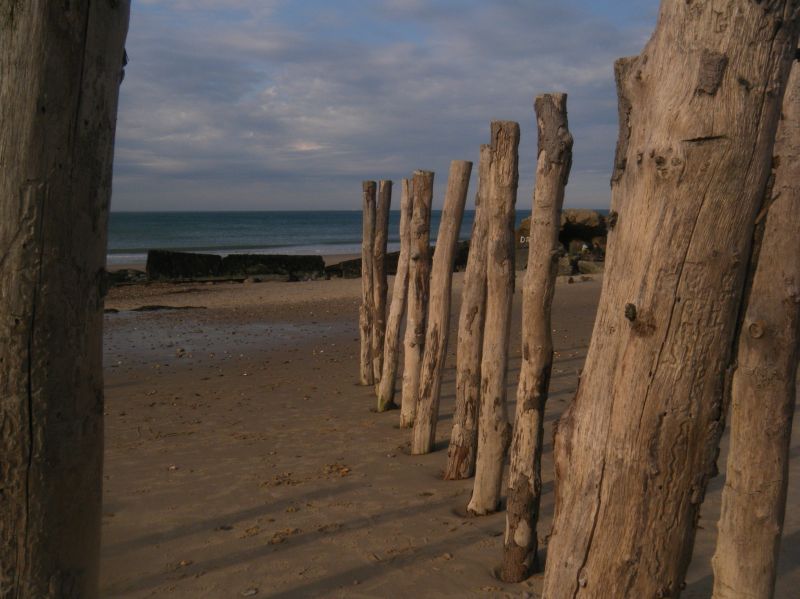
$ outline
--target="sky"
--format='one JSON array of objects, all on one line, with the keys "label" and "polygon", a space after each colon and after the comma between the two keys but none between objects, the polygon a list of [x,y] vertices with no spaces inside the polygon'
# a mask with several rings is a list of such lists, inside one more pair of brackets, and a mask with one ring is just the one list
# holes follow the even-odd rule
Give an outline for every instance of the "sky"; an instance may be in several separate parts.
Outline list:
[{"label": "sky", "polygon": [[[472,160],[476,174],[479,145],[488,142],[491,120],[516,120],[521,125],[519,208],[530,208],[536,162],[536,127],[532,98],[541,92],[567,92],[570,129],[575,139],[573,165],[565,202],[572,207],[606,207],[618,123],[612,64],[617,57],[640,53],[656,22],[657,0],[563,0],[559,2],[529,0],[134,0],[127,46],[129,61],[120,96],[112,209],[119,211],[178,210],[315,210],[360,209],[362,179],[400,179],[419,169],[435,171],[434,208],[441,207],[450,160]],[[467,206],[472,206],[476,178],[474,174]]]}]

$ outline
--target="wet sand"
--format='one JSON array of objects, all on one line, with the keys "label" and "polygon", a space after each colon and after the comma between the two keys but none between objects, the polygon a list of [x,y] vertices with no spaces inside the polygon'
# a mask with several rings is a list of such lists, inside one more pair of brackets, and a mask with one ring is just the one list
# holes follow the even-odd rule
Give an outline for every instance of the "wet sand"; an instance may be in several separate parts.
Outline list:
[{"label": "wet sand", "polygon": [[[518,585],[501,584],[491,573],[500,560],[504,514],[469,519],[462,516],[472,483],[441,481],[453,411],[455,331],[462,274],[456,274],[450,342],[435,453],[425,456],[408,455],[408,432],[398,429],[399,411],[375,414],[373,391],[357,385],[359,279],[292,283],[139,285],[112,288],[106,307],[120,311],[106,315],[106,450],[102,590],[103,597],[523,597],[540,589],[540,575]],[[552,425],[571,399],[587,349],[601,282],[558,282],[554,310],[556,357],[546,420],[542,532],[548,531],[552,514]],[[791,597],[800,585],[800,515],[790,508],[800,500],[800,441],[796,418],[789,501],[777,597]],[[709,597],[712,582],[710,565],[723,477],[711,482],[684,597]],[[519,364],[520,292],[515,297],[508,394],[511,418]],[[135,312],[140,306],[176,306],[182,310]]]}]

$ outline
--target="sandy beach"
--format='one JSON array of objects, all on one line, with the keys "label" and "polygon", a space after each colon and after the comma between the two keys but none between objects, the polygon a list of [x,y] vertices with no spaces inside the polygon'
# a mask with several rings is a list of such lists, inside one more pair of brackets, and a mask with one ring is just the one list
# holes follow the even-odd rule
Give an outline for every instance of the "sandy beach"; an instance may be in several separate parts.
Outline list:
[{"label": "sandy beach", "polygon": [[[114,287],[108,296],[105,337],[106,405],[106,448],[101,589],[103,597],[537,597],[541,575],[518,585],[500,583],[491,572],[500,560],[504,513],[478,518],[463,517],[472,482],[442,482],[453,405],[456,327],[462,274],[456,274],[449,349],[435,453],[424,456],[408,455],[408,432],[398,428],[399,412],[374,413],[374,392],[357,384],[359,279],[282,283],[155,284]],[[558,281],[553,323],[556,354],[547,419],[542,531],[549,531],[553,506],[551,445],[553,424],[573,396],[589,342],[601,280]],[[776,598],[790,598],[800,585],[800,515],[791,508],[800,502],[800,441],[795,418],[789,499]],[[683,598],[709,597],[712,582],[711,563],[723,475],[711,481]],[[521,280],[518,272],[508,384],[509,414],[513,417],[515,388],[519,367]],[[144,306],[172,306],[182,309],[134,311]],[[725,445],[719,466],[724,473]]]}]

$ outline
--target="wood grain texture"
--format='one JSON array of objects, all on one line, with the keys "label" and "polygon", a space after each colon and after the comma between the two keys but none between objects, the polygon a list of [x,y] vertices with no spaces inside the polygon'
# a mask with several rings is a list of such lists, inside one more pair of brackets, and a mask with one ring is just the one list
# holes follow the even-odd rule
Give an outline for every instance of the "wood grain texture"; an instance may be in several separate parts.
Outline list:
[{"label": "wood grain texture", "polygon": [[392,181],[382,179],[379,183],[375,222],[375,233],[373,243],[373,287],[374,309],[372,321],[372,360],[374,381],[376,385],[379,383],[383,367],[383,356],[386,326],[386,310],[388,287],[388,283],[385,263],[389,231],[389,219],[392,195]]},{"label": "wood grain texture", "polygon": [[377,410],[381,412],[391,409],[395,406],[394,398],[399,352],[400,337],[402,322],[405,315],[407,302],[409,259],[411,239],[411,224],[413,204],[412,199],[412,181],[404,178],[401,183],[401,197],[399,230],[400,240],[400,253],[394,281],[391,303],[386,329],[382,374],[378,384],[377,396],[378,400]]},{"label": "wood grain texture", "polygon": [[417,408],[421,362],[424,349],[427,309],[428,305],[431,263],[430,250],[430,221],[433,190],[434,173],[427,171],[415,171],[413,178],[413,207],[411,229],[411,251],[409,257],[409,290],[406,327],[404,342],[404,363],[400,423],[401,428],[409,428],[413,426]]},{"label": "wood grain texture", "polygon": [[452,161],[431,271],[429,304],[425,343],[421,369],[417,411],[414,422],[411,445],[411,453],[416,455],[429,453],[433,450],[439,411],[439,400],[442,376],[447,349],[451,303],[452,273],[472,168],[472,163],[467,161]]},{"label": "wood grain texture", "polygon": [[475,202],[476,207],[462,292],[457,341],[456,376],[456,395],[452,429],[448,451],[447,464],[443,476],[444,480],[460,480],[469,478],[474,475],[477,446],[478,414],[480,391],[480,369],[483,339],[486,293],[486,275],[488,220],[488,210],[485,198],[491,162],[491,145],[485,144],[480,147],[479,178]]},{"label": "wood grain texture", "polygon": [[774,182],[768,194],[768,210],[743,322],[739,335],[737,358],[731,386],[730,441],[716,552],[712,561],[714,570],[714,599],[770,599],[774,594],[777,564],[786,507],[790,440],[796,399],[796,377],[800,352],[800,66],[795,62],[786,92],[774,150]]},{"label": "wood grain texture", "polygon": [[375,381],[373,369],[372,350],[374,308],[373,253],[375,230],[376,194],[376,183],[372,181],[363,181],[362,186],[362,203],[363,209],[362,232],[362,262],[361,267],[362,289],[362,299],[359,312],[360,350],[360,385],[373,385]]},{"label": "wood grain texture", "polygon": [[564,194],[571,167],[573,139],[567,126],[567,94],[543,94],[535,99],[538,135],[538,151],[536,179],[530,228],[529,254],[523,289],[522,324],[522,359],[516,399],[516,413],[510,453],[506,523],[501,578],[508,582],[519,582],[525,579],[537,565],[537,527],[541,494],[541,459],[544,431],[544,412],[548,394],[553,356],[551,313],[560,249],[559,235]]},{"label": "wood grain texture", "polygon": [[555,519],[548,549],[543,595],[549,599],[595,597],[679,597],[691,555],[699,511],[709,479],[715,475],[719,440],[723,427],[723,393],[744,288],[754,224],[764,196],[783,93],[797,44],[798,2],[694,2],[662,0],[657,28],[641,55],[618,64],[617,72],[624,114],[612,188],[612,209],[618,216],[610,234],[603,290],[588,355],[575,400],[558,424],[555,445],[556,487]]},{"label": "wood grain texture", "polygon": [[103,416],[102,328],[108,217],[118,99],[130,6],[130,2],[61,2],[0,0],[0,249],[0,528],[0,596],[19,598],[97,598],[102,493]]},{"label": "wood grain texture", "polygon": [[481,367],[481,392],[475,481],[472,496],[467,508],[471,514],[484,515],[495,511],[499,508],[504,461],[510,440],[511,428],[508,421],[506,399],[507,364],[510,329],[511,305],[513,298],[515,277],[514,258],[514,239],[515,209],[518,181],[518,149],[520,137],[519,124],[508,121],[494,121],[492,125],[492,154],[487,201],[489,212],[487,247],[487,296]]}]

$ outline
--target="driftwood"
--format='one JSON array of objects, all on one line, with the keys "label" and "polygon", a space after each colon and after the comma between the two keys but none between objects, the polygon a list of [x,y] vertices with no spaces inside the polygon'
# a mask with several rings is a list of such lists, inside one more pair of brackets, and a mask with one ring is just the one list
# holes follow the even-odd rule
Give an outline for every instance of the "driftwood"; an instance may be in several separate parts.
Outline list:
[{"label": "driftwood", "polygon": [[463,283],[457,341],[456,378],[456,393],[453,424],[448,452],[448,458],[443,478],[447,480],[462,480],[474,475],[477,446],[478,416],[481,377],[480,368],[483,338],[486,292],[486,273],[488,222],[488,204],[485,198],[488,186],[489,168],[491,164],[491,145],[481,145],[480,153],[478,190],[475,201],[476,209],[470,241],[470,250]]},{"label": "driftwood", "polygon": [[418,396],[420,369],[424,343],[429,290],[430,260],[430,218],[433,188],[434,173],[427,171],[415,171],[413,178],[413,213],[411,225],[411,242],[409,258],[409,290],[406,327],[404,343],[404,368],[402,390],[400,424],[401,428],[411,428],[415,419]]},{"label": "driftwood", "polygon": [[536,97],[535,103],[538,129],[538,159],[530,231],[529,256],[524,280],[522,318],[522,360],[516,400],[516,414],[511,445],[503,564],[500,577],[507,582],[519,582],[525,579],[537,565],[537,526],[541,494],[541,459],[543,440],[544,409],[548,394],[553,356],[551,311],[558,265],[560,216],[566,186],[571,166],[573,138],[568,131],[566,94],[547,94]]},{"label": "driftwood", "polygon": [[0,597],[97,597],[102,503],[103,412],[102,336],[108,213],[111,191],[114,138],[130,2],[24,2],[0,0],[0,255],[0,539]]},{"label": "driftwood", "polygon": [[376,185],[375,181],[363,181],[362,186],[363,216],[362,243],[362,300],[359,315],[360,345],[360,384],[365,385],[373,385],[375,381],[372,360],[372,348],[374,305],[373,265],[373,252],[375,229],[375,207]]},{"label": "driftwood", "polygon": [[450,169],[448,183],[432,265],[430,284],[430,294],[425,344],[421,370],[418,404],[413,428],[411,454],[424,454],[433,451],[438,414],[442,374],[447,350],[451,301],[452,272],[473,163],[466,161],[452,161]]},{"label": "driftwood", "polygon": [[481,391],[476,472],[472,496],[467,509],[471,514],[482,515],[496,511],[499,507],[504,461],[511,434],[507,413],[506,396],[507,366],[511,310],[515,282],[514,243],[515,206],[518,181],[518,148],[520,136],[519,124],[507,121],[494,121],[492,125],[492,156],[487,197],[489,216],[487,247],[487,296],[481,367]]},{"label": "driftwood", "polygon": [[374,381],[378,385],[382,374],[383,356],[386,325],[386,307],[388,287],[386,265],[386,259],[392,191],[392,181],[382,180],[379,185],[378,192],[378,200],[376,208],[375,233],[373,244],[373,290],[374,304],[372,342],[372,358]]},{"label": "driftwood", "polygon": [[737,325],[755,220],[762,206],[782,98],[797,43],[798,21],[797,2],[754,3],[732,0],[710,3],[663,0],[655,33],[640,56],[619,61],[616,68],[620,101],[620,135],[612,180],[612,205],[616,225],[609,233],[606,273],[593,335],[576,398],[558,424],[554,454],[556,469],[555,518],[548,548],[543,594],[550,599],[585,597],[679,597],[690,560],[698,515],[709,478],[714,476],[723,415],[723,390]]},{"label": "driftwood", "polygon": [[411,224],[413,204],[412,200],[411,181],[403,178],[401,185],[400,223],[399,227],[401,248],[394,282],[390,308],[385,335],[383,367],[377,390],[378,404],[377,408],[379,412],[385,411],[395,406],[394,399],[399,350],[401,326],[405,314],[407,301],[409,258],[411,239]]},{"label": "driftwood", "polygon": [[800,190],[800,68],[796,63],[789,79],[775,145],[774,186],[766,199],[768,208],[759,255],[754,257],[756,267],[739,336],[737,361],[731,387],[731,433],[716,552],[714,558],[714,599],[771,599],[774,594],[776,571],[787,498],[789,452],[796,397],[796,377],[800,352]]}]

